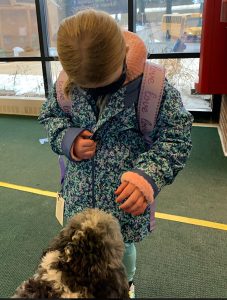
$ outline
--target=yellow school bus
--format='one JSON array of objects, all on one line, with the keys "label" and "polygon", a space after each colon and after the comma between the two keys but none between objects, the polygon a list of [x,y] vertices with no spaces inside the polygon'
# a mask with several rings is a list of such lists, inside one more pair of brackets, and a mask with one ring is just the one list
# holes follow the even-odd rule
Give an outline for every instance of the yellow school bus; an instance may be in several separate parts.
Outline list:
[{"label": "yellow school bus", "polygon": [[202,22],[202,14],[200,13],[189,13],[181,14],[176,13],[172,14],[164,14],[162,17],[162,23],[161,28],[167,39],[172,38],[177,39],[182,37],[186,37],[187,41],[200,41],[201,36]]}]

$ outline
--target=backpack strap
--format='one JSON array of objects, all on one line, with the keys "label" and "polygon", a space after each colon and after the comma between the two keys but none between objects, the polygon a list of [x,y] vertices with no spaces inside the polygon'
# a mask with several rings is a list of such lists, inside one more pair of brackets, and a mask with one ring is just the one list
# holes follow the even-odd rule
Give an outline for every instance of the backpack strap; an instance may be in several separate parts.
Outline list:
[{"label": "backpack strap", "polygon": [[[56,82],[56,91],[57,101],[59,105],[64,112],[71,115],[72,103],[71,99],[64,94],[64,87],[68,77],[65,71],[64,72],[63,68],[59,75]],[[59,155],[58,159],[60,170],[60,181],[61,185],[63,184],[65,175],[65,171],[66,167],[65,166],[64,155]]]},{"label": "backpack strap", "polygon": [[165,71],[163,67],[159,65],[152,63],[146,62],[144,70],[143,79],[141,85],[141,87],[138,104],[138,112],[139,128],[145,139],[148,144],[152,144],[151,138],[148,136],[153,129],[155,125],[157,118],[159,110],[163,92],[165,79]]},{"label": "backpack strap", "polygon": [[68,77],[65,71],[63,70],[62,70],[59,75],[56,82],[56,87],[57,101],[62,110],[66,113],[71,114],[72,104],[72,103],[71,99],[64,94],[64,88],[65,84],[67,81]]},{"label": "backpack strap", "polygon": [[[165,75],[165,69],[161,66],[147,61],[145,65],[142,83],[141,84],[141,88],[139,96],[138,107],[138,112],[139,126],[141,131],[144,136],[151,132],[155,125],[162,97],[164,85]],[[68,78],[66,73],[63,69],[60,73],[56,83],[57,102],[64,112],[70,114],[72,107],[72,103],[71,99],[64,94],[64,86]]]}]

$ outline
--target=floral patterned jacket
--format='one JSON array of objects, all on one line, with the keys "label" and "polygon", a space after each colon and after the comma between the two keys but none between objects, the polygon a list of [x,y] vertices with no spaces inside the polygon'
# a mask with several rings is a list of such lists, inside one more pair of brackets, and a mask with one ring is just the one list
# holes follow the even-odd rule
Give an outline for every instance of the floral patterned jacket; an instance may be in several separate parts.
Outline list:
[{"label": "floral patterned jacket", "polygon": [[[65,208],[64,213],[67,218],[87,207],[97,207],[113,214],[119,221],[125,242],[137,242],[143,239],[150,231],[150,214],[151,206],[149,206],[141,216],[133,216],[119,209],[119,204],[115,202],[114,192],[123,179],[135,183],[148,198],[153,188],[155,198],[165,185],[171,184],[178,173],[184,167],[191,150],[191,129],[193,118],[191,114],[185,110],[179,92],[166,81],[160,108],[156,124],[150,135],[153,142],[152,146],[147,145],[139,131],[137,119],[137,107],[138,97],[135,97],[135,90],[139,93],[140,83],[139,78],[110,95],[107,103],[99,117],[97,115],[95,100],[84,90],[74,89],[72,93],[72,110],[70,115],[63,112],[56,99],[56,89],[54,88],[47,101],[43,104],[39,118],[40,123],[44,124],[47,131],[50,144],[54,153],[67,156],[67,164],[65,177],[62,189],[62,195],[65,200]],[[73,161],[70,155],[70,151],[73,141],[85,128],[93,133],[93,138],[97,143],[96,155],[90,160]],[[130,85],[135,86],[130,93]],[[130,97],[133,92],[134,96]]]}]

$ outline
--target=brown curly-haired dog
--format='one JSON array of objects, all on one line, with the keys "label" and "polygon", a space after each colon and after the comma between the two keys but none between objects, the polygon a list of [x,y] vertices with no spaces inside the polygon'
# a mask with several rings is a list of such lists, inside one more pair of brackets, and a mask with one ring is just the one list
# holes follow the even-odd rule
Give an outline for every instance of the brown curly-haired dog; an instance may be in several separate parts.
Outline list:
[{"label": "brown curly-haired dog", "polygon": [[82,212],[74,215],[66,226],[54,239],[50,244],[49,248],[44,252],[40,263],[34,276],[21,284],[17,289],[13,298],[111,298],[129,298],[128,293],[128,283],[124,267],[122,261],[124,250],[124,244],[117,219],[110,214],[97,209],[87,209]]}]

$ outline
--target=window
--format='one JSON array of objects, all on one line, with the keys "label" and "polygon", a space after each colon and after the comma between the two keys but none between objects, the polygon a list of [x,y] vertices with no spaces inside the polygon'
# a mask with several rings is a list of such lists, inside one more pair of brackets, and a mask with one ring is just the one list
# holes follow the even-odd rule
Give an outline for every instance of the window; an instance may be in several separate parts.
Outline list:
[{"label": "window", "polygon": [[202,23],[203,1],[173,0],[155,0],[151,1],[137,0],[136,29],[137,33],[144,41],[147,47],[150,59],[159,59],[155,61],[165,66],[167,78],[181,93],[184,104],[187,110],[193,111],[212,112],[212,95],[200,95],[195,93],[195,85],[198,81],[199,61],[200,44],[202,28]]},{"label": "window", "polygon": [[40,56],[39,41],[37,23],[36,19],[36,15],[35,0],[25,1],[4,1],[6,0],[0,2],[0,56],[3,57],[36,56]]},{"label": "window", "polygon": [[47,95],[62,68],[57,56],[56,41],[58,28],[62,19],[75,13],[79,10],[89,7],[106,11],[124,28],[137,33],[145,42],[148,52],[148,58],[164,65],[168,79],[181,92],[183,101],[187,109],[191,111],[208,112],[212,114],[214,107],[211,95],[199,95],[195,93],[194,85],[197,82],[200,50],[200,43],[202,28],[203,0],[81,0],[0,0],[0,7],[0,97],[24,97],[29,100],[33,97],[43,97]]},{"label": "window", "polygon": [[194,112],[200,111],[207,112],[212,112],[212,99],[211,95],[201,95],[197,94],[194,87],[194,83],[199,81],[198,80],[199,58],[194,58],[184,59],[179,58],[177,59],[158,59],[153,61],[159,64],[163,65],[166,71],[166,76],[171,84],[178,89],[181,94],[184,105],[187,110]]},{"label": "window", "polygon": [[0,62],[1,69],[0,74],[0,96],[4,96],[13,97],[17,96],[26,98],[43,97],[45,96],[44,89],[42,70],[40,62]]},{"label": "window", "polygon": [[165,0],[167,1],[157,0],[151,1],[137,0],[136,30],[138,34],[144,41],[148,49],[149,53],[174,53],[178,52],[191,53],[199,53],[200,49],[202,14],[202,1],[199,3],[193,3],[193,1],[183,0]]}]

